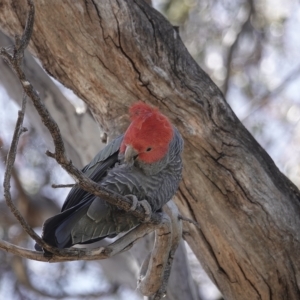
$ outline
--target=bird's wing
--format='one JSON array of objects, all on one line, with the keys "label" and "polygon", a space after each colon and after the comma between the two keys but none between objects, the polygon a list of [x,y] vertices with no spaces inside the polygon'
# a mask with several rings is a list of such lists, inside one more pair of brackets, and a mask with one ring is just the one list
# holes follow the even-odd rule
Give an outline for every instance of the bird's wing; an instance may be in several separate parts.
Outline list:
[{"label": "bird's wing", "polygon": [[[118,155],[120,146],[123,139],[123,135],[121,135],[106,146],[97,154],[91,162],[82,169],[82,172],[89,177],[92,181],[99,182],[106,174],[107,170],[114,166],[118,159]],[[66,199],[62,207],[62,212],[74,206],[83,201],[88,194],[88,193],[77,186],[74,186],[71,190]]]},{"label": "bird's wing", "polygon": [[[92,194],[86,196],[85,200],[70,208],[46,220],[43,226],[43,230],[42,237],[44,241],[53,246],[60,248],[68,247],[72,246],[72,241],[70,233],[73,227],[87,211],[89,207],[93,200]],[[39,249],[36,247],[37,251]]]}]

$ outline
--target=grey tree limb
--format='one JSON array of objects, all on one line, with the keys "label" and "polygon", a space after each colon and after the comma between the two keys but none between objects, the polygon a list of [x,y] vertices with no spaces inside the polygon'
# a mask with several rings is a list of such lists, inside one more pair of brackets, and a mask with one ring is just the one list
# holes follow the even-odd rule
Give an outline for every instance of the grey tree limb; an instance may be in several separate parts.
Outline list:
[{"label": "grey tree limb", "polygon": [[38,261],[53,263],[58,262],[62,262],[80,260],[99,260],[106,259],[115,255],[121,252],[128,250],[135,241],[149,233],[153,231],[153,227],[148,224],[142,224],[137,228],[122,237],[115,242],[107,246],[94,249],[65,249],[61,251],[56,254],[49,256],[46,255],[42,252],[33,251],[22,247],[17,246],[3,240],[0,240],[0,249],[4,250],[13,254],[26,258]]}]

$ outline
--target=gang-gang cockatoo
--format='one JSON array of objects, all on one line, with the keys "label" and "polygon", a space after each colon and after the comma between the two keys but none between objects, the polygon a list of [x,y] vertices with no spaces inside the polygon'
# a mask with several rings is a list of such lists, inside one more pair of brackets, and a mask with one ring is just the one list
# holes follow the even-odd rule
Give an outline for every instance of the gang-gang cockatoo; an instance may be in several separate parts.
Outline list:
[{"label": "gang-gang cockatoo", "polygon": [[[131,123],[125,133],[111,142],[97,154],[93,160],[82,170],[87,176],[102,186],[120,194],[124,196],[133,195],[139,200],[147,200],[153,212],[159,211],[165,203],[171,199],[177,190],[182,174],[182,162],[181,155],[183,148],[183,141],[179,132],[159,110],[140,101],[131,106],[130,111]],[[108,203],[102,199],[87,192],[76,186],[70,191],[63,205],[61,213],[46,220],[44,224],[42,237],[44,241],[55,247],[66,248],[76,244],[85,244],[94,242],[107,237],[113,237],[119,233],[127,231],[141,223],[136,217]]]}]

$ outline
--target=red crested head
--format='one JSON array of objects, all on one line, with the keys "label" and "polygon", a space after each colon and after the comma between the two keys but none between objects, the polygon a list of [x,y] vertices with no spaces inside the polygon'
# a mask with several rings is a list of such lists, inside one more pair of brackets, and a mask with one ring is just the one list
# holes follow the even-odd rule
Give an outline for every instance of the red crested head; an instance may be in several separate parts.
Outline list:
[{"label": "red crested head", "polygon": [[125,134],[120,150],[123,154],[128,146],[133,148],[135,155],[141,161],[148,163],[153,163],[158,161],[164,157],[168,150],[169,144],[173,137],[173,128],[168,118],[159,112],[158,108],[152,107],[140,101],[131,106],[129,111],[131,120],[132,121]]}]

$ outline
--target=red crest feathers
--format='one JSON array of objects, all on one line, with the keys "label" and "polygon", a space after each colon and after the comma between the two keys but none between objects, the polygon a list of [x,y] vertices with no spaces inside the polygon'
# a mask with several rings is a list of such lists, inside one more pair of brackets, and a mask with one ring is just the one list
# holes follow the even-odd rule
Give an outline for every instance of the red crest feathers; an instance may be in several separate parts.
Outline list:
[{"label": "red crest feathers", "polygon": [[159,113],[158,109],[154,107],[152,107],[141,101],[139,101],[131,106],[129,110],[130,116],[131,121],[134,122],[135,126],[136,127],[140,129],[145,121],[150,118],[150,119],[154,119],[156,114],[157,116]]},{"label": "red crest feathers", "polygon": [[130,117],[132,121],[139,117],[143,118],[147,118],[148,117],[153,113],[158,111],[158,109],[154,107],[152,107],[141,101],[139,101],[131,106],[129,110],[130,114]]},{"label": "red crest feathers", "polygon": [[140,101],[131,106],[129,111],[131,120],[132,121],[125,134],[123,142],[120,151],[124,152],[127,145],[134,147],[139,154],[139,159],[145,162],[150,163],[157,161],[163,158],[166,154],[168,150],[169,144],[173,137],[173,127],[168,118],[159,112],[158,108],[152,107]]}]

